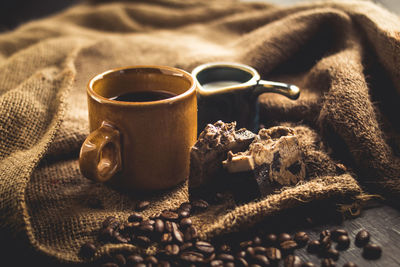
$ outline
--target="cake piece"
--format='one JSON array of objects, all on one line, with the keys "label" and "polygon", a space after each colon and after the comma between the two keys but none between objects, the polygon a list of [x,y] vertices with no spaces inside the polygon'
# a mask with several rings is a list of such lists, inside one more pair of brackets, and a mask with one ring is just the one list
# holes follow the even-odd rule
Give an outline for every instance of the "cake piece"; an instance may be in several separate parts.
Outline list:
[{"label": "cake piece", "polygon": [[190,151],[190,164],[189,189],[192,190],[204,186],[213,180],[218,179],[218,174],[223,170],[222,161],[227,158],[227,152],[236,153],[248,149],[249,145],[255,138],[255,134],[243,128],[243,129],[236,130],[236,122],[226,123],[218,121],[213,124],[208,124],[200,134],[197,141]]},{"label": "cake piece", "polygon": [[305,179],[306,170],[302,152],[299,146],[298,139],[291,127],[277,126],[267,129],[261,129],[258,134],[250,145],[247,151],[236,153],[228,152],[228,158],[222,163],[229,173],[236,174],[240,174],[255,179],[258,185],[259,195],[263,196],[269,194],[275,189],[284,186],[294,185],[300,181]]}]

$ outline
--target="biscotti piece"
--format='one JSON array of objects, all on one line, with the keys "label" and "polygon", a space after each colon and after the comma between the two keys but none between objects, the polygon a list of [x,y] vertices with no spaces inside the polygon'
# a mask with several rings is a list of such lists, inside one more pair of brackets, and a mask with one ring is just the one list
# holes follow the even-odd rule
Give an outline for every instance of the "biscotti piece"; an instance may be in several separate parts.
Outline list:
[{"label": "biscotti piece", "polygon": [[189,189],[194,189],[205,185],[214,179],[218,179],[218,173],[223,170],[222,161],[227,158],[228,151],[235,153],[246,150],[255,137],[255,134],[245,129],[236,130],[236,122],[226,123],[218,121],[213,124],[208,124],[200,134],[196,143],[191,149],[190,156],[190,164]]},{"label": "biscotti piece", "polygon": [[291,127],[277,126],[267,129],[261,129],[258,134],[250,145],[247,151],[236,153],[229,152],[227,159],[223,162],[223,166],[231,173],[241,173],[256,180],[260,191],[260,195],[265,195],[271,193],[274,189],[295,184],[304,179],[306,174],[305,165],[302,152],[299,145],[298,139]]}]

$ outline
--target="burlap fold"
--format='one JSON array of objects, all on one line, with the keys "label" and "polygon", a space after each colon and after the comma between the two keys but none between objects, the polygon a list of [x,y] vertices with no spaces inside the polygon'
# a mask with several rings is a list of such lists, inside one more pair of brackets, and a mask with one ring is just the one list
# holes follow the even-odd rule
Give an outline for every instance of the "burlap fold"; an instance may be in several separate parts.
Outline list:
[{"label": "burlap fold", "polygon": [[[80,5],[54,16],[25,24],[13,31],[0,34],[0,223],[3,230],[26,235],[31,246],[44,254],[65,262],[81,262],[77,252],[85,241],[97,241],[96,234],[102,220],[111,214],[124,221],[132,211],[138,196],[122,194],[104,185],[91,183],[80,174],[77,162],[79,147],[88,133],[85,85],[92,76],[107,69],[128,65],[151,64],[175,66],[190,71],[198,64],[214,61],[234,61],[248,64],[255,67],[265,79],[290,82],[300,86],[303,92],[299,100],[293,101],[278,95],[266,94],[261,97],[262,106],[261,115],[266,127],[290,121],[300,136],[307,163],[308,181],[247,204],[238,206],[227,196],[225,201],[194,217],[194,222],[203,238],[207,238],[255,224],[266,217],[287,209],[321,199],[354,197],[363,192],[354,177],[371,192],[377,192],[396,199],[400,196],[399,178],[400,172],[399,104],[400,81],[400,21],[398,17],[368,1],[337,1],[306,3],[283,8],[266,4],[229,1],[141,1]],[[150,197],[152,206],[143,212],[144,216],[151,216],[166,208],[175,208],[188,199],[187,184],[183,184],[167,192]],[[109,250],[121,245],[105,245],[98,250],[97,257]],[[352,174],[337,167],[339,162],[345,164]],[[131,245],[122,245],[130,249],[136,249]]]}]

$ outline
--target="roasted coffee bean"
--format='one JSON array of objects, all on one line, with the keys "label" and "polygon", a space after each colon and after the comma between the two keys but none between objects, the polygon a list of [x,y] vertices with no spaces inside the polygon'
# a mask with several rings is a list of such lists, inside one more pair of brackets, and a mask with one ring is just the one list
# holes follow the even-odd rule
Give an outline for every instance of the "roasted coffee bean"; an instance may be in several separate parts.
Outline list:
[{"label": "roasted coffee bean", "polygon": [[270,263],[267,257],[263,255],[256,255],[252,257],[253,260],[262,266],[269,266],[270,264]]},{"label": "roasted coffee bean", "polygon": [[197,239],[198,235],[196,228],[192,225],[188,227],[184,230],[184,240],[187,241],[191,241]]},{"label": "roasted coffee bean", "polygon": [[370,240],[370,236],[369,232],[363,229],[364,230],[359,231],[356,236],[355,238],[355,242],[356,246],[361,247],[365,246],[369,241]]},{"label": "roasted coffee bean", "polygon": [[363,254],[362,254],[364,258],[369,259],[377,259],[381,257],[382,252],[382,248],[376,244],[369,244],[365,245],[363,250]]},{"label": "roasted coffee bean", "polygon": [[313,240],[308,243],[307,251],[312,254],[316,254],[319,253],[321,244],[320,243],[318,240]]},{"label": "roasted coffee bean", "polygon": [[210,266],[213,267],[220,267],[224,266],[224,264],[222,260],[214,260],[210,262]]},{"label": "roasted coffee bean", "polygon": [[143,216],[140,214],[136,212],[132,213],[128,218],[128,222],[141,222],[143,220]]},{"label": "roasted coffee bean", "polygon": [[281,233],[278,238],[278,240],[279,244],[285,241],[291,240],[292,239],[290,235],[287,233]]},{"label": "roasted coffee bean", "polygon": [[225,262],[224,265],[224,267],[235,267],[236,266],[234,262]]},{"label": "roasted coffee bean", "polygon": [[206,254],[210,254],[214,252],[214,247],[210,243],[203,241],[197,241],[194,246],[200,252]]},{"label": "roasted coffee bean", "polygon": [[147,267],[145,263],[138,263],[134,265],[136,266],[134,267]]},{"label": "roasted coffee bean", "polygon": [[181,228],[185,228],[191,225],[192,225],[192,220],[189,218],[183,218],[180,222],[180,226]]},{"label": "roasted coffee bean", "polygon": [[304,247],[307,243],[309,241],[309,237],[307,233],[305,232],[298,232],[294,235],[294,239],[299,246],[300,247]]},{"label": "roasted coffee bean", "polygon": [[167,211],[163,211],[160,216],[163,219],[171,221],[176,221],[179,217],[179,216],[176,212],[165,210]]},{"label": "roasted coffee bean", "polygon": [[249,265],[247,261],[242,257],[237,257],[235,261],[236,265],[242,267],[248,267]]},{"label": "roasted coffee bean", "polygon": [[106,227],[108,228],[103,228],[100,232],[100,239],[103,241],[111,241],[113,239],[114,235],[113,236],[114,232],[114,230],[110,227]]},{"label": "roasted coffee bean", "polygon": [[335,249],[331,248],[329,249],[325,252],[325,256],[328,258],[330,258],[334,260],[335,261],[337,261],[339,258],[339,251],[338,251]]},{"label": "roasted coffee bean", "polygon": [[296,242],[293,240],[288,240],[286,241],[285,241],[281,243],[280,244],[281,249],[283,253],[288,254],[293,253],[293,252],[297,247],[298,246]]},{"label": "roasted coffee bean", "polygon": [[126,260],[127,260],[127,263],[131,265],[136,265],[134,264],[140,263],[144,261],[143,257],[138,254],[133,254],[129,256],[128,256]]},{"label": "roasted coffee bean", "polygon": [[141,211],[147,208],[150,204],[150,202],[148,201],[143,201],[139,202],[136,206],[136,210]]},{"label": "roasted coffee bean", "polygon": [[219,251],[221,251],[222,253],[226,253],[231,252],[231,247],[227,244],[222,244],[221,246],[220,244]]},{"label": "roasted coffee bean", "polygon": [[239,246],[242,248],[246,248],[253,245],[253,241],[249,240],[245,241],[243,241],[239,243]]},{"label": "roasted coffee bean", "polygon": [[180,254],[180,256],[179,256],[182,261],[190,263],[200,263],[204,262],[204,256],[200,253],[192,251],[188,251]]},{"label": "roasted coffee bean", "polygon": [[178,255],[180,251],[180,249],[178,245],[174,244],[169,244],[165,246],[165,248],[166,252],[170,255]]},{"label": "roasted coffee bean", "polygon": [[224,253],[220,254],[215,257],[218,259],[226,262],[227,261],[234,261],[234,257],[232,255]]},{"label": "roasted coffee bean", "polygon": [[336,265],[333,259],[329,258],[324,258],[321,262],[321,267],[335,267]]},{"label": "roasted coffee bean", "polygon": [[331,232],[331,240],[335,241],[336,242],[337,242],[339,237],[344,235],[347,236],[348,236],[348,232],[346,230],[342,229],[336,229]]},{"label": "roasted coffee bean", "polygon": [[171,233],[163,233],[160,239],[161,244],[162,243],[168,243],[172,242],[173,238]]},{"label": "roasted coffee bean", "polygon": [[116,218],[113,216],[108,216],[102,223],[102,227],[105,228],[109,227],[112,223],[116,221]]},{"label": "roasted coffee bean", "polygon": [[218,192],[215,194],[215,198],[216,202],[219,202],[223,200],[224,199],[224,195],[220,192]]},{"label": "roasted coffee bean", "polygon": [[285,258],[284,262],[284,266],[287,267],[301,267],[302,263],[300,258],[297,256],[293,255],[289,255]]},{"label": "roasted coffee bean", "polygon": [[199,199],[197,199],[191,202],[192,208],[193,209],[196,211],[203,211],[209,207],[208,201],[207,203],[205,200]]},{"label": "roasted coffee bean", "polygon": [[167,261],[159,261],[159,262],[157,266],[158,267],[169,267],[172,265]]},{"label": "roasted coffee bean", "polygon": [[269,260],[273,262],[276,262],[282,259],[280,250],[274,247],[269,247],[268,249],[267,247],[266,255],[269,259]]},{"label": "roasted coffee bean", "polygon": [[146,247],[150,245],[151,241],[148,237],[144,236],[137,236],[135,240],[136,240],[136,241],[139,246]]},{"label": "roasted coffee bean", "polygon": [[164,222],[160,219],[156,219],[155,222],[154,227],[154,231],[157,233],[163,233],[165,228],[164,226]]},{"label": "roasted coffee bean", "polygon": [[327,236],[329,236],[330,238],[331,234],[330,230],[323,230],[320,234],[320,241]]},{"label": "roasted coffee bean", "polygon": [[324,236],[320,241],[320,247],[322,251],[324,251],[328,250],[331,246],[331,241],[330,236]]},{"label": "roasted coffee bean", "polygon": [[302,267],[315,267],[314,263],[310,262],[303,262],[301,266]]},{"label": "roasted coffee bean", "polygon": [[141,222],[143,223],[138,227],[138,229],[140,232],[148,234],[149,233],[153,231],[154,230],[154,226],[150,224],[146,223],[145,223]]},{"label": "roasted coffee bean", "polygon": [[268,234],[267,236],[266,234],[265,241],[265,242],[268,246],[272,246],[276,244],[277,240],[277,236],[274,234]]},{"label": "roasted coffee bean", "polygon": [[152,219],[148,219],[143,221],[142,220],[141,224],[146,224],[153,225],[154,227],[155,222],[156,221]]},{"label": "roasted coffee bean", "polygon": [[209,255],[205,258],[204,259],[205,262],[211,262],[211,261],[216,259],[216,255],[217,254],[213,253]]},{"label": "roasted coffee bean", "polygon": [[314,218],[310,217],[306,217],[305,219],[305,223],[306,223],[311,226],[315,224],[315,222]]},{"label": "roasted coffee bean", "polygon": [[177,224],[173,224],[173,228],[172,235],[173,239],[180,244],[184,243],[184,237],[183,233],[179,230]]},{"label": "roasted coffee bean", "polygon": [[132,230],[139,227],[140,226],[140,222],[129,222],[123,226],[125,226],[125,230],[126,229]]},{"label": "roasted coffee bean", "polygon": [[255,236],[253,239],[253,245],[256,246],[260,246],[262,243],[262,241],[260,237],[259,236]]},{"label": "roasted coffee bean", "polygon": [[144,259],[145,261],[146,262],[154,265],[158,264],[158,259],[155,257],[153,256],[149,256]]},{"label": "roasted coffee bean", "polygon": [[246,255],[250,256],[254,256],[256,254],[254,248],[249,246],[249,247],[246,248]]},{"label": "roasted coffee bean", "polygon": [[257,246],[258,247],[254,247],[254,250],[255,254],[261,254],[266,255],[264,254],[268,251],[267,250],[265,247]]},{"label": "roasted coffee bean", "polygon": [[192,207],[190,203],[189,202],[185,202],[181,204],[179,208],[181,210],[185,210],[189,212],[190,212],[190,211]]},{"label": "roasted coffee bean", "polygon": [[193,243],[191,242],[186,242],[180,246],[180,250],[183,251],[187,250],[188,249],[193,247]]},{"label": "roasted coffee bean", "polygon": [[113,233],[113,242],[118,243],[124,243],[122,244],[128,243],[128,239],[121,235],[119,232],[115,231]]},{"label": "roasted coffee bean", "polygon": [[80,250],[80,256],[83,258],[89,258],[93,257],[97,249],[95,245],[93,243],[89,242],[88,242],[83,245],[82,246]]},{"label": "roasted coffee bean", "polygon": [[242,251],[238,251],[236,254],[236,257],[239,258],[245,258],[247,254],[246,253],[245,251],[241,250]]},{"label": "roasted coffee bean", "polygon": [[109,262],[105,263],[104,263],[100,266],[103,267],[119,267],[117,263]]},{"label": "roasted coffee bean", "polygon": [[358,267],[355,263],[351,262],[348,262],[344,264],[343,267]]},{"label": "roasted coffee bean", "polygon": [[172,233],[173,229],[173,222],[167,221],[166,220],[164,224],[165,228],[165,231],[171,233]]},{"label": "roasted coffee bean", "polygon": [[114,254],[114,259],[119,266],[122,266],[126,265],[126,261],[127,262],[124,255],[122,254],[116,254],[115,256]]},{"label": "roasted coffee bean", "polygon": [[190,216],[190,212],[186,210],[178,210],[177,212],[179,216],[179,218],[186,218]]},{"label": "roasted coffee bean", "polygon": [[348,248],[350,244],[350,238],[346,235],[340,235],[337,239],[337,244],[336,248],[340,250],[344,250]]}]

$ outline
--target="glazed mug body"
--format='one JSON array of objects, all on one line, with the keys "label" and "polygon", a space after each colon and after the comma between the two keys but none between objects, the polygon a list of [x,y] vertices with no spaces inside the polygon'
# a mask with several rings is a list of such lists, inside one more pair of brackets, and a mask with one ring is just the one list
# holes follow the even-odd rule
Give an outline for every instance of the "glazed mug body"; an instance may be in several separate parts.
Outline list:
[{"label": "glazed mug body", "polygon": [[[82,145],[79,161],[82,174],[88,178],[100,182],[107,182],[127,190],[152,191],[170,188],[186,179],[189,173],[189,154],[191,146],[195,143],[197,131],[197,114],[196,83],[190,74],[180,69],[164,66],[134,66],[110,70],[98,75],[91,79],[87,87],[87,93],[90,134]],[[141,102],[118,101],[114,98],[125,93],[149,91],[160,90],[169,92],[175,96],[160,100]]]}]

